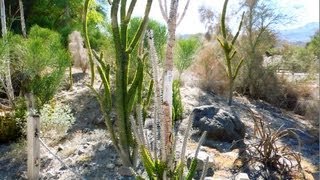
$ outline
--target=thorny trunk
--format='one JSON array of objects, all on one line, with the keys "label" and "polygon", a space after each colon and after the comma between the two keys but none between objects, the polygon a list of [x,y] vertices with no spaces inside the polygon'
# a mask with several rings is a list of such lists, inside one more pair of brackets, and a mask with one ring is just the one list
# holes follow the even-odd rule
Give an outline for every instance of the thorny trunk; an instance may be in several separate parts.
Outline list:
[{"label": "thorny trunk", "polygon": [[[7,94],[10,106],[14,105],[13,104],[14,98],[14,93],[12,85],[11,76],[10,65],[9,52],[5,51],[4,58],[5,56],[4,63],[4,67],[3,67],[5,71],[5,84],[3,84],[5,88],[6,94]],[[1,21],[2,31],[2,36],[4,41],[6,41],[6,35],[7,33],[6,24],[5,5],[4,0],[0,0]]]},{"label": "thorny trunk", "polygon": [[25,20],[24,13],[23,3],[22,0],[19,0],[20,17],[21,24],[21,28],[23,36],[24,37],[26,38],[27,37],[26,30]]}]

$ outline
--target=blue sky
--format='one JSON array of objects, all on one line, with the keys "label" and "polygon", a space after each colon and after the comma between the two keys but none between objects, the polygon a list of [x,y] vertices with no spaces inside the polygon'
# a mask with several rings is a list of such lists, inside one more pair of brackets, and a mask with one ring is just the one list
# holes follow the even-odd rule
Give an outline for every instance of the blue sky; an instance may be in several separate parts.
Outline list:
[{"label": "blue sky", "polygon": [[[290,24],[278,28],[285,29],[289,29],[294,28],[305,25],[310,22],[319,22],[319,0],[274,0],[279,8],[285,13],[294,16],[294,21]],[[191,0],[188,11],[185,17],[180,25],[177,29],[177,34],[191,34],[201,32],[205,32],[204,25],[200,22],[199,18],[198,9],[201,5],[204,5],[211,8],[220,13],[223,5],[224,0]],[[153,6],[150,14],[150,18],[157,20],[161,22],[164,22],[159,10],[158,0],[154,0]],[[134,13],[137,16],[142,16],[144,8],[145,1],[138,1],[137,6]],[[228,6],[230,10],[237,5],[240,1],[230,0]],[[186,1],[187,0],[180,0],[180,13]]]}]

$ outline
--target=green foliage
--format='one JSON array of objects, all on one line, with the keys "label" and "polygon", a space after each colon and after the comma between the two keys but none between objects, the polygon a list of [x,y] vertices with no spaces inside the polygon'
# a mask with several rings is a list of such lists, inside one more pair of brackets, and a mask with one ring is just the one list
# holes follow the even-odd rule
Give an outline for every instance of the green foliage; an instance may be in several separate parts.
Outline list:
[{"label": "green foliage", "polygon": [[[84,6],[84,0],[74,0],[70,1],[60,0],[37,0],[30,2],[24,2],[25,13],[26,15],[26,23],[28,31],[32,26],[37,25],[41,27],[46,28],[57,31],[61,35],[63,44],[66,45],[68,36],[72,31],[77,30],[81,30],[82,22],[83,20],[82,13]],[[97,26],[104,24],[105,20],[104,13],[100,11],[100,6],[95,1],[91,1],[89,7],[88,18],[90,22],[88,26],[91,31],[90,35],[93,35],[97,34],[104,35]],[[97,43],[93,43],[93,48],[97,48],[102,45],[99,43],[99,39],[92,39]],[[14,30],[15,30],[20,28],[20,20],[15,25]],[[14,5],[16,3],[10,2]],[[11,6],[17,8],[17,6]]]},{"label": "green foliage", "polygon": [[[148,22],[147,29],[151,29],[153,31],[155,43],[156,50],[161,59],[164,55],[164,48],[166,43],[167,37],[167,31],[166,26],[155,20],[150,19]],[[133,39],[134,37],[134,32],[138,29],[142,18],[137,17],[133,17],[135,18],[132,18],[128,26],[128,37],[129,41]],[[137,53],[138,52],[133,52],[132,56],[136,57]],[[145,44],[146,46],[146,41]]]},{"label": "green foliage", "polygon": [[161,24],[161,23],[151,19],[148,23],[148,27],[147,28],[152,30],[153,32],[154,42],[156,50],[157,53],[161,61],[162,60],[164,59],[165,51],[165,47],[167,40],[168,33],[167,30],[166,26],[163,24]]},{"label": "green foliage", "polygon": [[58,88],[63,77],[66,69],[69,64],[69,57],[66,51],[61,43],[59,34],[48,29],[41,28],[38,26],[33,26],[30,31],[29,37],[26,41],[26,50],[25,59],[21,63],[23,69],[22,72],[27,78],[26,87],[26,91],[33,92],[35,96],[39,98],[41,104],[45,103],[51,99]]},{"label": "green foliage", "polygon": [[198,39],[194,37],[190,37],[192,38],[185,39],[181,39],[177,41],[177,47],[174,62],[175,66],[178,70],[180,74],[190,66],[194,57],[195,52],[196,52],[200,45],[200,43]]},{"label": "green foliage", "polygon": [[186,178],[188,180],[192,180],[193,177],[196,171],[197,163],[198,165],[197,159],[193,159],[190,166],[190,169]]},{"label": "green foliage", "polygon": [[306,46],[308,50],[310,50],[313,54],[317,56],[318,59],[320,59],[320,31],[318,30],[312,38],[310,42],[306,44],[308,45]]},{"label": "green foliage", "polygon": [[[98,72],[103,83],[104,89],[102,93],[97,92],[91,85],[90,87],[97,97],[107,126],[110,133],[113,144],[120,156],[124,165],[128,167],[135,167],[137,148],[133,136],[129,118],[131,113],[137,102],[141,105],[142,104],[141,97],[142,84],[144,75],[144,62],[146,58],[146,54],[138,57],[131,57],[146,27],[149,13],[151,8],[152,0],[148,0],[146,3],[146,8],[144,17],[139,21],[139,25],[137,29],[131,33],[128,33],[128,26],[131,21],[131,17],[136,1],[131,1],[128,10],[127,8],[127,0],[114,0],[111,5],[111,27],[115,53],[115,83],[111,82],[110,76],[111,66],[106,64],[101,53],[100,57],[95,55],[98,62],[97,67]],[[129,63],[133,58],[137,58],[137,62],[133,80],[132,81],[128,81],[130,68]],[[117,119],[114,126],[110,116],[112,105],[114,103],[116,109]],[[113,102],[111,96],[111,85],[115,85],[114,89],[116,100]],[[87,38],[87,47],[90,47],[90,43]],[[85,30],[86,37],[88,37],[88,32]],[[133,35],[130,39],[129,35]]]},{"label": "green foliage", "polygon": [[20,78],[21,89],[22,93],[33,92],[38,99],[39,105],[43,104],[51,99],[58,88],[63,77],[66,68],[69,64],[69,57],[61,42],[61,36],[56,32],[36,26],[31,28],[28,39],[25,39],[17,35],[13,36],[9,39],[11,60],[13,69],[13,75],[17,74]]},{"label": "green foliage", "polygon": [[[184,159],[185,158],[183,152],[181,152],[180,156],[181,160],[174,159],[176,155],[172,154],[174,163],[175,162],[172,166],[168,166],[169,162],[165,162],[157,158],[153,157],[152,156],[150,151],[146,146],[139,143],[140,147],[140,154],[142,162],[145,168],[148,175],[148,179],[156,180],[159,179],[168,179],[181,180],[183,179],[192,180],[196,172],[198,161],[197,159],[198,153],[207,133],[206,131],[205,131],[200,138],[195,155],[195,156],[192,160],[189,168],[186,175],[184,173],[184,169],[186,166]],[[191,121],[189,121],[187,132],[186,132],[183,144],[182,151],[184,151],[185,153],[186,147],[186,140],[188,139],[188,135],[191,127]],[[139,179],[143,179],[140,175],[139,177],[138,175]]]},{"label": "green foliage", "polygon": [[[167,31],[166,26],[155,20],[150,19],[146,28],[152,30],[154,35],[156,51],[160,59],[163,59],[164,57],[165,46],[167,38]],[[135,33],[138,29],[142,18],[136,17],[133,17],[128,25],[128,39],[129,41],[133,39]],[[134,71],[137,67],[137,57],[139,53],[138,50],[138,46],[132,51],[131,56],[131,60],[129,74],[130,74],[129,79],[129,81],[132,81],[132,77],[133,77],[135,72]],[[147,43],[145,38],[144,40],[145,40],[143,44],[141,45],[147,47]]]},{"label": "green foliage", "polygon": [[64,136],[67,131],[73,124],[75,121],[75,119],[71,111],[71,108],[67,105],[65,105],[52,101],[48,104],[44,104],[40,112],[41,126],[41,130],[44,135],[51,135],[58,136],[56,135]]},{"label": "green foliage", "polygon": [[18,137],[19,129],[15,121],[10,113],[11,112],[2,112],[0,116],[0,143],[3,142],[5,143],[9,141],[14,140]]},{"label": "green foliage", "polygon": [[283,65],[285,68],[293,72],[309,72],[310,69],[311,71],[311,68],[314,68],[316,61],[316,55],[308,48],[297,46],[289,46],[285,48],[283,52],[283,61],[284,59]]},{"label": "green foliage", "polygon": [[180,89],[180,81],[178,80],[174,80],[173,83],[173,112],[172,110],[173,121],[180,120],[183,118],[183,107],[181,98]]}]

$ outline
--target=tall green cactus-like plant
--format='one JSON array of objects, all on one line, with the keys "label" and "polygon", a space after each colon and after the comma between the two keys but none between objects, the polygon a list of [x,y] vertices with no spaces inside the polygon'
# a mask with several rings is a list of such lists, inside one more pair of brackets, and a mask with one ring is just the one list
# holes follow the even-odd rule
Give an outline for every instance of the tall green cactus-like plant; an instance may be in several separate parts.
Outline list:
[{"label": "tall green cactus-like plant", "polygon": [[[136,103],[136,97],[142,89],[141,84],[143,80],[144,59],[147,57],[139,58],[137,67],[134,79],[130,85],[128,81],[128,73],[130,57],[132,50],[135,48],[139,41],[147,24],[148,18],[152,3],[152,0],[147,0],[144,17],[142,19],[140,25],[133,38],[132,41],[128,42],[127,32],[132,13],[135,7],[137,0],[132,0],[128,8],[127,7],[127,0],[114,0],[109,2],[111,6],[111,22],[112,32],[116,56],[115,79],[115,93],[116,101],[112,103],[110,84],[110,79],[109,74],[110,70],[110,66],[104,63],[102,55],[95,55],[98,62],[97,69],[104,87],[104,92],[101,94],[94,89],[92,85],[94,80],[92,79],[90,87],[96,95],[101,107],[108,130],[110,133],[112,141],[121,159],[124,166],[131,167],[135,166],[137,154],[137,149],[135,141],[133,137],[131,125],[129,117]],[[110,114],[113,103],[115,104],[117,118],[114,126],[111,121]],[[90,45],[86,29],[85,27],[87,48],[90,48]],[[86,12],[88,12],[88,4],[90,0],[85,1]],[[91,54],[91,50],[89,50],[90,61],[93,62]],[[91,63],[91,72],[93,72],[93,63]],[[84,26],[86,26],[86,22],[85,20]],[[118,16],[120,13],[120,19]]]},{"label": "tall green cactus-like plant", "polygon": [[235,68],[235,70],[232,66],[232,62],[231,61],[234,57],[237,52],[234,46],[235,43],[239,35],[243,20],[244,14],[243,12],[242,17],[236,34],[233,38],[231,42],[227,40],[227,29],[225,23],[226,12],[227,8],[228,0],[225,0],[223,7],[221,21],[221,26],[222,38],[217,38],[217,39],[224,51],[226,64],[226,71],[229,81],[229,100],[228,105],[231,106],[232,102],[233,91],[234,81],[236,78],[238,74],[239,70],[243,63],[244,59],[242,58]]},{"label": "tall green cactus-like plant", "polygon": [[[143,114],[141,105],[142,101],[140,91],[138,91],[138,98],[136,108],[137,120],[134,120],[130,115],[133,133],[135,134],[140,153],[140,158],[147,173],[148,179],[155,180],[167,179],[182,180],[184,179],[191,180],[196,171],[197,163],[197,155],[206,135],[206,131],[199,140],[199,145],[187,173],[184,171],[186,166],[185,159],[185,154],[187,146],[187,142],[191,128],[192,121],[192,117],[189,118],[188,127],[185,133],[181,152],[180,159],[177,159],[176,148],[177,139],[172,129],[168,129],[162,128],[158,129],[158,125],[162,126],[164,125],[166,108],[161,100],[161,84],[159,76],[158,61],[159,63],[154,44],[152,31],[149,31],[147,35],[148,39],[148,43],[150,47],[149,51],[150,57],[150,62],[152,70],[152,75],[154,86],[154,113],[153,130],[152,134],[154,138],[152,143],[148,142],[148,138],[145,137],[143,126]],[[145,179],[142,177],[137,175],[137,179]],[[170,137],[166,139],[165,137],[170,132]],[[139,86],[141,87],[142,83],[140,82]],[[166,149],[170,147],[170,150]]]}]

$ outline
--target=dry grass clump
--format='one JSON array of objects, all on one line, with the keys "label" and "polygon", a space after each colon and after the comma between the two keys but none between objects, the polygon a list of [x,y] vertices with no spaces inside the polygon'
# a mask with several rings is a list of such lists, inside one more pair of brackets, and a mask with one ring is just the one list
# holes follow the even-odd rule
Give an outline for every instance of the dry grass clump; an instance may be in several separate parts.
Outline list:
[{"label": "dry grass clump", "polygon": [[282,108],[292,111],[296,114],[298,114],[302,116],[306,119],[310,121],[311,123],[317,127],[319,126],[319,119],[320,117],[319,112],[320,106],[319,101],[319,97],[318,93],[319,91],[319,87],[306,82],[288,82],[287,80],[283,79],[280,78],[279,84],[281,84],[281,88],[277,99],[278,100],[271,104],[277,104]]},{"label": "dry grass clump", "polygon": [[218,54],[222,51],[218,49],[217,45],[210,43],[211,44],[207,43],[209,44],[204,45],[202,49],[199,52],[192,67],[192,71],[196,73],[199,77],[200,81],[199,84],[200,88],[206,91],[212,91],[219,94],[223,95],[227,92],[228,86],[228,81],[225,73],[224,66],[221,62],[220,63],[219,57],[223,57]]},{"label": "dry grass clump", "polygon": [[319,126],[319,121],[318,121],[320,117],[319,112],[320,106],[319,101],[319,97],[317,97],[317,93],[315,92],[319,92],[319,87],[313,87],[312,85],[302,84],[297,84],[295,90],[299,96],[298,97],[297,103],[293,110],[294,112],[295,113],[303,116],[307,119],[311,121],[314,125]]},{"label": "dry grass clump", "polygon": [[88,67],[88,54],[87,49],[84,48],[83,38],[82,37],[80,32],[77,31],[73,31],[69,36],[69,42],[68,47],[73,61],[73,65],[78,68],[81,68],[83,72],[84,73],[85,73]]},{"label": "dry grass clump", "polygon": [[278,173],[281,177],[286,178],[293,176],[297,176],[297,172],[300,172],[301,177],[304,177],[304,173],[301,164],[301,156],[299,152],[294,152],[287,146],[283,145],[279,145],[279,141],[284,137],[293,136],[297,138],[299,145],[299,151],[301,146],[300,139],[296,133],[296,129],[290,128],[284,129],[281,127],[275,131],[271,131],[270,128],[263,123],[263,118],[258,113],[251,109],[254,121],[254,134],[258,142],[250,144],[248,149],[249,159],[249,163],[259,162],[263,164],[266,169],[272,170]]}]

